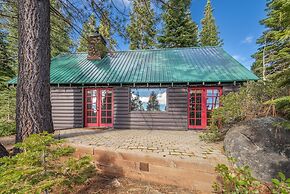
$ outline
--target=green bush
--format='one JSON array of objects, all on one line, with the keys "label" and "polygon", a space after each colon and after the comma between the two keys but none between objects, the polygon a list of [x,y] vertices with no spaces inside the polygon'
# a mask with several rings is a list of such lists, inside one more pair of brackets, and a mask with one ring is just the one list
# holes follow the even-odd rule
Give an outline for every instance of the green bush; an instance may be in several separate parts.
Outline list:
[{"label": "green bush", "polygon": [[224,164],[218,164],[215,170],[219,173],[220,182],[216,182],[213,184],[213,188],[215,192],[220,193],[259,193],[259,190],[261,183],[252,176],[251,173],[250,168],[247,166],[239,168],[234,168],[230,169],[229,167]]},{"label": "green bush", "polygon": [[[279,172],[278,175],[279,179],[272,179],[272,185],[269,185],[262,182],[253,177],[250,169],[248,166],[238,167],[229,167],[224,164],[218,164],[215,169],[219,176],[219,180],[213,184],[213,188],[216,193],[237,193],[235,194],[244,193],[261,193],[286,194],[290,193],[290,178],[287,179],[283,173]],[[230,161],[235,162],[231,158]]]},{"label": "green bush", "polygon": [[217,141],[222,140],[223,133],[218,128],[222,127],[226,128],[230,126],[235,123],[245,120],[265,116],[276,116],[272,114],[277,112],[279,116],[289,117],[290,108],[289,97],[290,96],[286,96],[288,91],[284,88],[279,87],[277,83],[267,82],[257,81],[259,82],[250,82],[241,87],[238,92],[232,92],[226,95],[221,97],[222,106],[214,110],[211,117],[212,121],[208,131],[200,135],[201,139],[207,141]]},{"label": "green bush", "polygon": [[265,102],[264,104],[267,105],[271,105],[275,106],[277,113],[282,116],[289,120],[290,120],[290,96],[284,96],[284,97],[273,99],[275,100],[270,100]]},{"label": "green bush", "polygon": [[63,189],[68,189],[77,184],[83,183],[95,174],[95,167],[92,165],[89,157],[84,157],[78,160],[71,157],[74,149],[70,147],[63,147],[60,141],[54,139],[53,136],[46,133],[41,134],[35,134],[31,135],[21,143],[17,144],[15,147],[23,151],[22,152],[12,157],[4,157],[0,159],[0,193],[40,193],[46,191],[53,191],[54,188],[58,188],[57,193],[61,193]]},{"label": "green bush", "polygon": [[275,194],[289,194],[290,192],[290,178],[286,178],[284,174],[280,172],[278,174],[279,179],[272,179],[272,182],[274,186],[272,190],[272,193]]},{"label": "green bush", "polygon": [[16,109],[15,111],[16,103],[16,92],[15,88],[9,88],[5,86],[2,84],[0,84],[0,136],[5,136],[15,134],[15,115]]}]

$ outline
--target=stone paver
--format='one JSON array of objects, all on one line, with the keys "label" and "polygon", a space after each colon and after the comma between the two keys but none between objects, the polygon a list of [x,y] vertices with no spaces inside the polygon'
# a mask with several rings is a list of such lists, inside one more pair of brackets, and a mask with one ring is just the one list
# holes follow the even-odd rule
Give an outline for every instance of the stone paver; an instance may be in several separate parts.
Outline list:
[{"label": "stone paver", "polygon": [[204,159],[212,159],[223,162],[226,158],[222,150],[222,144],[206,143],[200,140],[199,137],[200,132],[191,130],[186,131],[160,130],[111,130],[89,129],[70,129],[68,130],[64,130],[56,131],[56,136],[60,138],[65,139],[70,143],[78,144],[117,151],[122,151],[139,152],[147,154],[153,154],[161,157],[185,159],[197,158]]}]

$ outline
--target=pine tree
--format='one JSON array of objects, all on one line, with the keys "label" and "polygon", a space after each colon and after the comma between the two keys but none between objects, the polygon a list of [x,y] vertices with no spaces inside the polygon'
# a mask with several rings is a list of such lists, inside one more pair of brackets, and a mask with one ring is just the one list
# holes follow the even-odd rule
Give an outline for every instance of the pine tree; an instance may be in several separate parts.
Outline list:
[{"label": "pine tree", "polygon": [[107,11],[105,11],[102,16],[102,18],[100,22],[99,29],[99,33],[108,41],[110,48],[114,49],[114,47],[115,47],[117,43],[115,39],[112,37],[111,26],[110,22],[108,18],[109,18],[109,15]]},{"label": "pine tree", "polygon": [[140,96],[138,92],[136,95],[136,96],[131,99],[131,110],[134,111],[142,111],[144,110],[143,103],[140,99]]},{"label": "pine tree", "polygon": [[16,104],[16,142],[20,142],[30,134],[44,132],[42,131],[54,132],[51,112],[50,89],[50,49],[50,1],[26,0],[22,0],[18,2],[19,44],[19,55],[18,59],[19,65]]},{"label": "pine tree", "polygon": [[[50,16],[51,20],[50,19],[51,29],[51,56],[53,57],[58,55],[62,53],[66,53],[71,51],[71,49],[73,46],[73,42],[71,38],[70,39],[71,26],[66,22],[65,22],[63,18],[70,22],[70,17],[66,16],[62,14],[62,17],[58,16],[55,14],[51,12]],[[62,9],[62,5],[59,0],[50,0],[51,4],[58,12],[62,13]]]},{"label": "pine tree", "polygon": [[134,50],[139,49],[147,49],[154,48],[156,45],[156,21],[154,12],[150,4],[150,0],[134,0],[133,3],[133,8],[131,13],[130,14],[130,23],[128,27],[127,28],[127,32],[129,36],[130,42],[130,49]]},{"label": "pine tree", "polygon": [[87,52],[88,50],[88,37],[93,34],[97,32],[98,28],[97,30],[96,22],[96,18],[93,13],[83,25],[82,30],[82,34],[79,41],[79,45],[77,51],[80,52]]},{"label": "pine tree", "polygon": [[[7,34],[0,30],[0,67],[0,83],[6,81],[13,76],[14,76],[14,72],[12,64],[12,62],[10,59],[8,49]],[[0,92],[2,88],[0,84]]]},{"label": "pine tree", "polygon": [[264,52],[264,57],[266,68],[266,74],[267,78],[274,79],[279,79],[283,78],[287,80],[288,76],[288,84],[289,82],[290,50],[290,4],[289,0],[272,0],[267,2],[267,17],[259,22],[266,27],[266,29],[261,37],[256,42],[261,46],[256,53],[252,56],[255,60],[251,68],[257,75],[262,76],[263,68],[263,50]]},{"label": "pine tree", "polygon": [[159,103],[157,99],[157,94],[153,91],[152,91],[149,97],[149,99],[147,105],[147,111],[160,111],[160,107]]},{"label": "pine tree", "polygon": [[198,28],[196,23],[192,20],[190,10],[190,6],[191,0],[169,0],[167,4],[163,6],[164,11],[163,16],[164,25],[163,30],[163,35],[158,38],[159,42],[161,43],[160,47],[170,48],[177,47],[189,47],[198,45]]},{"label": "pine tree", "polygon": [[212,9],[210,0],[207,0],[207,3],[205,7],[204,13],[204,17],[201,21],[202,27],[202,29],[200,33],[200,42],[201,46],[220,46],[222,45],[222,41],[219,37],[218,27],[217,26],[215,22],[215,19],[213,15],[213,9]]},{"label": "pine tree", "polygon": [[[61,53],[66,52],[70,52],[71,48],[73,47],[73,43],[70,37],[71,28],[69,24],[64,21],[64,17],[67,21],[70,21],[70,17],[66,16],[63,12],[63,4],[58,0],[50,0],[51,4],[62,16],[60,16],[50,11],[50,15],[51,19],[50,21],[51,29],[51,56],[53,57]],[[13,68],[16,69],[18,61],[17,62],[18,48],[18,21],[17,16],[18,8],[17,1],[9,1],[9,3],[6,3],[1,6],[0,11],[6,15],[9,15],[5,19],[0,21],[1,26],[7,31],[8,37],[7,35],[8,46],[7,46],[10,59],[11,63],[13,64]]]},{"label": "pine tree", "polygon": [[0,7],[0,11],[1,13],[5,13],[6,17],[3,18],[0,22],[1,27],[3,30],[2,32],[6,34],[7,48],[7,54],[9,59],[9,63],[10,63],[12,68],[15,73],[17,68],[18,44],[18,28],[17,30],[18,24],[17,13],[18,11],[17,6],[17,1],[9,1],[9,3],[3,3]]}]

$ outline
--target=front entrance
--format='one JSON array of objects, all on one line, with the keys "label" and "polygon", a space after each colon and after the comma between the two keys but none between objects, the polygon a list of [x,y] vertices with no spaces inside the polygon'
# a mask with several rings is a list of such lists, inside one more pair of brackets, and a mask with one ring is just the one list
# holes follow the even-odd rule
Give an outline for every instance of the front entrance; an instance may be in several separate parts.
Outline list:
[{"label": "front entrance", "polygon": [[188,128],[195,129],[204,129],[208,126],[210,125],[212,111],[216,108],[220,106],[220,97],[222,94],[222,88],[220,87],[196,87],[192,88],[188,88]]},{"label": "front entrance", "polygon": [[86,88],[85,91],[85,114],[84,112],[85,120],[85,127],[112,127],[113,125],[113,92],[112,88]]}]

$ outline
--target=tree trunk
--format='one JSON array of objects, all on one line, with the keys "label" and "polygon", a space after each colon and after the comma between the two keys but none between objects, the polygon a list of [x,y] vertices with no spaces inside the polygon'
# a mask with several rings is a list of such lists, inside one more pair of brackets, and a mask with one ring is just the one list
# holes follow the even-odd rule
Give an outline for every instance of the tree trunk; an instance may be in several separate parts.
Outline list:
[{"label": "tree trunk", "polygon": [[50,4],[49,0],[18,0],[18,20],[19,42],[18,59],[19,63],[16,104],[17,105],[16,112],[16,128],[17,132],[16,137],[16,142],[19,142],[32,133],[39,133],[44,131],[53,132],[53,127],[51,111],[50,90]]},{"label": "tree trunk", "polygon": [[5,147],[0,143],[0,158],[5,156],[9,156],[9,154]]}]

